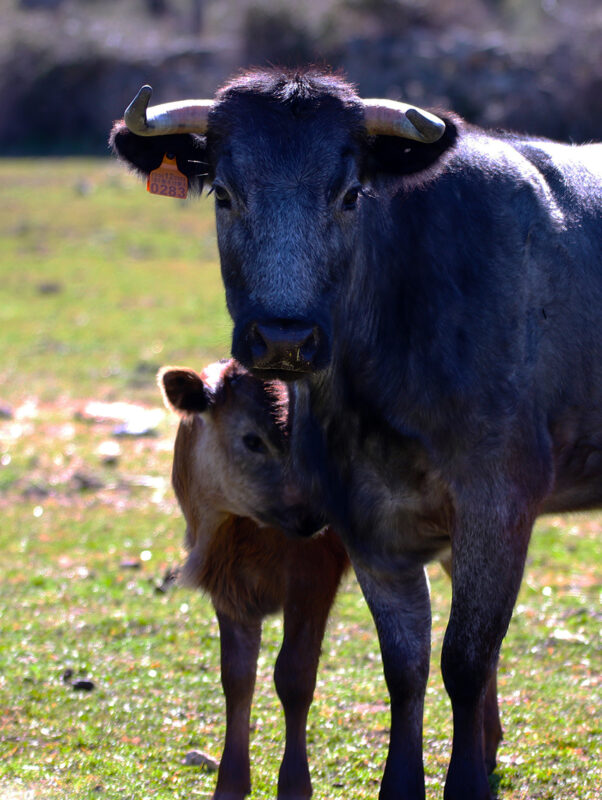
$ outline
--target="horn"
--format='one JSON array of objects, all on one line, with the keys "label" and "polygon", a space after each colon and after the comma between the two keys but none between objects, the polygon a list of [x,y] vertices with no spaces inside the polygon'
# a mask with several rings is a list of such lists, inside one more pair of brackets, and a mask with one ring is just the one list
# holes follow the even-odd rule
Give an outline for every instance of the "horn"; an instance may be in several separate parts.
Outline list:
[{"label": "horn", "polygon": [[386,99],[364,99],[363,103],[365,112],[365,125],[369,135],[383,135],[396,136],[426,143],[433,143],[440,139],[445,130],[445,122],[433,114],[423,109],[400,102]]},{"label": "horn", "polygon": [[208,125],[208,116],[214,104],[213,100],[198,99],[179,101],[148,107],[152,92],[152,88],[147,85],[143,85],[124,113],[124,118],[125,123],[130,132],[142,136],[153,136],[184,133],[205,133]]}]

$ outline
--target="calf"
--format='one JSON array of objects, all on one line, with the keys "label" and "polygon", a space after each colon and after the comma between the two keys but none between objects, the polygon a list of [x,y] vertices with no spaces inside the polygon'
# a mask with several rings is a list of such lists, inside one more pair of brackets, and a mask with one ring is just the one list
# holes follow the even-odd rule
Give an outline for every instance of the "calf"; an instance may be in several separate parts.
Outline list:
[{"label": "calf", "polygon": [[285,468],[288,430],[286,388],[277,382],[263,384],[232,360],[210,365],[200,375],[192,370],[168,367],[159,372],[159,383],[167,404],[183,415],[176,436],[172,477],[173,485],[187,524],[186,535],[187,560],[183,568],[182,581],[209,593],[219,621],[221,652],[221,674],[226,702],[226,735],[214,800],[241,800],[250,792],[249,723],[263,617],[284,610],[284,637],[275,668],[275,683],[286,717],[286,744],[278,780],[278,799],[303,800],[312,794],[306,750],[306,721],[315,686],[320,650],[327,619],[342,577],[350,563],[338,537],[330,527],[311,540],[287,539],[279,529],[261,524],[266,513],[301,532],[317,530],[322,523],[309,514]]}]

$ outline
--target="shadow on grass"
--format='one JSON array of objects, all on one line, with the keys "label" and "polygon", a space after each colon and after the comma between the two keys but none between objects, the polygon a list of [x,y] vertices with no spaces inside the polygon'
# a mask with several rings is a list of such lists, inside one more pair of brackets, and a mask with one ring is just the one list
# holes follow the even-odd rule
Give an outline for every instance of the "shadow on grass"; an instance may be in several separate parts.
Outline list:
[{"label": "shadow on grass", "polygon": [[488,776],[489,784],[492,794],[493,800],[498,800],[499,796],[499,788],[502,780],[501,776],[494,772]]}]

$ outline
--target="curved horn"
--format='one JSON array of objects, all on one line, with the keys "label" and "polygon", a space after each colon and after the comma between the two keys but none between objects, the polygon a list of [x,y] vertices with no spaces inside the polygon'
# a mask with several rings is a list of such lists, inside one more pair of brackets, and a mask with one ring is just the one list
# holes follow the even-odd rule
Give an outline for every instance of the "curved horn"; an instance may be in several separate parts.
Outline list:
[{"label": "curved horn", "polygon": [[152,92],[152,88],[147,85],[143,85],[124,113],[124,118],[125,123],[130,132],[142,136],[154,136],[178,133],[206,133],[209,113],[215,101],[200,99],[179,101],[148,107]]},{"label": "curved horn", "polygon": [[400,102],[386,99],[364,99],[363,103],[365,111],[365,124],[369,135],[382,135],[397,136],[427,143],[433,143],[440,139],[445,130],[445,122],[433,114],[423,109]]}]

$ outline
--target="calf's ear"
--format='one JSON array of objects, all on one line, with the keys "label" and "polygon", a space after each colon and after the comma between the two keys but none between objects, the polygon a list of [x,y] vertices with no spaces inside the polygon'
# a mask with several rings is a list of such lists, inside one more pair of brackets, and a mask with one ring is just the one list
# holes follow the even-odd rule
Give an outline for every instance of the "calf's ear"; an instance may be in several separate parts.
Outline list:
[{"label": "calf's ear", "polygon": [[445,162],[447,153],[455,146],[464,123],[459,118],[449,114],[437,114],[446,124],[445,131],[438,141],[431,143],[424,143],[396,136],[380,135],[369,137],[364,167],[368,178],[378,178],[378,176],[414,176],[420,180],[424,180],[438,172]]},{"label": "calf's ear", "polygon": [[160,370],[157,378],[166,406],[182,414],[202,413],[208,409],[213,399],[212,391],[207,387],[198,373],[191,369],[175,367],[165,367]]},{"label": "calf's ear", "polygon": [[109,145],[115,155],[141,175],[147,177],[151,171],[159,167],[165,155],[175,156],[179,170],[188,177],[190,190],[201,192],[209,171],[206,161],[206,137],[194,134],[176,134],[157,136],[139,136],[130,132],[122,120],[115,123],[109,136]]}]

